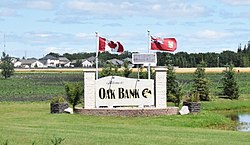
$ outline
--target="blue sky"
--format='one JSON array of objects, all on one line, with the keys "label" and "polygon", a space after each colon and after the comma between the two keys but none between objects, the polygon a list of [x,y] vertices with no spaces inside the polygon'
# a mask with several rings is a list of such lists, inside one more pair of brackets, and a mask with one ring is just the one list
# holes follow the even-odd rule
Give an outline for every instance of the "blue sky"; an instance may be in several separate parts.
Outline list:
[{"label": "blue sky", "polygon": [[23,57],[23,56],[39,58],[50,52],[62,53],[95,52],[96,44],[95,32],[99,32],[99,35],[108,39],[121,42],[126,50],[130,51],[147,52],[148,45],[147,30],[150,30],[151,35],[162,37],[176,37],[178,45],[176,52],[184,51],[190,53],[221,52],[225,50],[229,50],[236,51],[239,44],[245,45],[250,39],[250,0],[127,0],[123,1],[119,0],[1,0],[0,5],[0,52],[4,51],[4,33],[5,35],[6,53],[16,57]]}]

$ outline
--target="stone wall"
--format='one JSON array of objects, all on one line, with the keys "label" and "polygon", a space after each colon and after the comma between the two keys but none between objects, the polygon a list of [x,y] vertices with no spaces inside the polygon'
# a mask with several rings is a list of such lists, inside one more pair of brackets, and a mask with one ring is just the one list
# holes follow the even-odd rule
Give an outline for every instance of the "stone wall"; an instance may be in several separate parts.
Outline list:
[{"label": "stone wall", "polygon": [[188,108],[191,114],[192,113],[199,113],[200,112],[200,108],[201,104],[200,102],[183,102],[183,106],[188,106]]},{"label": "stone wall", "polygon": [[51,103],[50,106],[50,112],[53,113],[63,113],[66,108],[68,108],[68,103],[66,102],[64,103]]},{"label": "stone wall", "polygon": [[162,109],[158,109],[154,108],[150,109],[136,109],[138,108],[132,109],[97,109],[76,109],[76,113],[87,115],[105,116],[153,116],[170,115],[174,115],[178,114],[178,108],[176,107],[167,107],[169,108]]}]

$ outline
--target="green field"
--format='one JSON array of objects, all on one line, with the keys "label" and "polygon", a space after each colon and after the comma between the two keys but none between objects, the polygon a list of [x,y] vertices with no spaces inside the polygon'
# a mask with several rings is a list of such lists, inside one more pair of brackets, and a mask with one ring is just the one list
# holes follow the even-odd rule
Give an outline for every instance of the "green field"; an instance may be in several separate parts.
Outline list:
[{"label": "green field", "polygon": [[1,116],[0,121],[0,144],[8,140],[8,143],[15,145],[17,144],[24,145],[35,143],[36,144],[51,144],[51,139],[58,138],[65,138],[62,144],[68,145],[91,144],[172,144],[182,145],[197,144],[212,145],[216,144],[225,145],[233,144],[246,145],[250,143],[250,134],[248,133],[222,130],[210,129],[209,125],[217,125],[225,123],[230,123],[230,120],[226,119],[222,116],[208,111],[202,111],[202,113],[198,115],[190,115],[182,116],[178,115],[174,116],[146,117],[115,117],[87,116],[76,114],[72,115],[68,114],[61,114],[57,115],[49,113],[49,102],[28,102],[24,103],[20,102],[0,102],[0,109]]},{"label": "green field", "polygon": [[[132,117],[88,116],[77,114],[72,115],[68,114],[50,114],[49,99],[54,96],[64,95],[64,83],[68,81],[74,82],[83,80],[83,74],[80,72],[74,72],[46,73],[41,72],[37,73],[17,73],[9,79],[0,79],[0,111],[1,115],[0,120],[0,145],[6,142],[11,145],[19,144],[23,145],[35,143],[41,145],[51,144],[51,140],[58,138],[65,138],[62,144],[68,145],[91,144],[178,144],[183,144],[187,145],[192,144],[207,144],[211,145],[218,144],[223,145],[234,144],[250,144],[250,133],[233,131],[235,123],[228,118],[221,112],[225,110],[240,111],[250,111],[250,89],[248,84],[250,78],[248,73],[240,73],[236,75],[240,89],[240,100],[231,100],[219,98],[220,88],[220,82],[221,74],[213,73],[207,74],[210,82],[212,101],[206,102],[202,102],[202,106],[201,113],[194,115],[188,115],[182,116],[178,115],[153,117]],[[191,89],[192,74],[176,74],[183,87],[185,93]]]},{"label": "green field", "polygon": [[30,73],[15,73],[15,75],[8,79],[6,79],[0,78],[0,101],[42,101],[51,99],[51,98],[59,95],[63,95],[65,94],[64,89],[64,83],[66,82],[70,82],[83,81],[83,73],[79,72],[69,72],[45,73],[47,72],[32,73],[28,72]]},{"label": "green field", "polygon": [[[0,101],[41,101],[48,100],[52,97],[65,94],[64,89],[64,83],[70,81],[70,82],[83,81],[83,72],[40,72],[34,73],[31,72],[27,73],[17,73],[12,77],[6,80],[0,77]],[[222,85],[220,80],[222,77],[222,73],[209,73],[207,75],[210,82],[210,87],[212,99],[218,97],[222,90],[220,88]],[[247,97],[248,94],[250,94],[250,73],[240,73],[236,75],[240,89],[240,93],[242,97]],[[191,73],[178,73],[177,78],[180,82],[183,89],[184,94],[187,94],[191,90],[193,77]],[[137,76],[136,72],[135,74],[130,75],[133,76]]]}]

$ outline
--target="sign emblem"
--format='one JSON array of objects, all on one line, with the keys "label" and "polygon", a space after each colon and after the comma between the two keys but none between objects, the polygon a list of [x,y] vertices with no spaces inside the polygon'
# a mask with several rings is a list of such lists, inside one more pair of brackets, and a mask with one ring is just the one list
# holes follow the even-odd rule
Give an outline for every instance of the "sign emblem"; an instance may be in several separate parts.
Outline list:
[{"label": "sign emblem", "polygon": [[142,96],[145,98],[151,97],[152,95],[151,89],[150,91],[148,88],[144,89],[142,92]]}]

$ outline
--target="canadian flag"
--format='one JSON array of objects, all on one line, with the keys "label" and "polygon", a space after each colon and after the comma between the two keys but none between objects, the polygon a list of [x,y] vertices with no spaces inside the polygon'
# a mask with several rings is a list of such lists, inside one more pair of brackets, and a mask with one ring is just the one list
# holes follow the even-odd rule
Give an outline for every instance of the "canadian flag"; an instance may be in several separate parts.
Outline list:
[{"label": "canadian flag", "polygon": [[110,47],[112,52],[117,52],[121,53],[125,50],[124,49],[121,43],[117,41],[117,42],[112,41],[108,40],[105,38],[99,37],[99,52],[104,52],[107,46]]},{"label": "canadian flag", "polygon": [[157,37],[155,37],[151,36],[151,50],[157,50],[166,51],[170,51],[172,52],[176,50],[177,46],[177,42],[175,38],[162,38],[164,39]]}]

